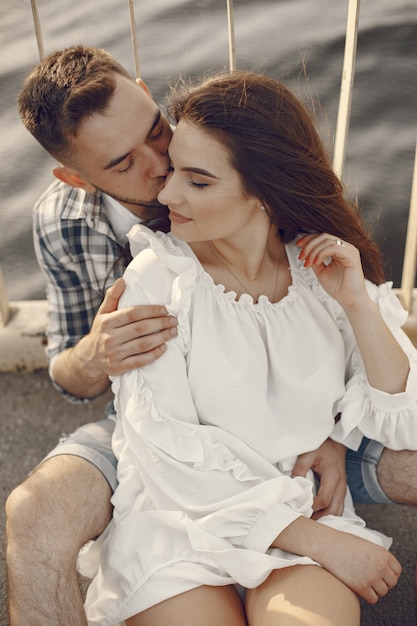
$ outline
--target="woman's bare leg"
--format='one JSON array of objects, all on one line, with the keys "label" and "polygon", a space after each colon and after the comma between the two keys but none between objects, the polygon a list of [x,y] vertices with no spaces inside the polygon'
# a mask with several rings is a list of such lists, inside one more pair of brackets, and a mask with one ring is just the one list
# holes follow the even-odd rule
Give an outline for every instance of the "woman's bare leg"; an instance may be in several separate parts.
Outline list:
[{"label": "woman's bare leg", "polygon": [[246,613],[249,626],[360,626],[360,604],[356,594],[333,575],[318,566],[312,565],[301,565],[288,567],[274,571],[262,585],[255,589],[248,590],[246,596]]},{"label": "woman's bare leg", "polygon": [[150,608],[126,621],[126,626],[236,626],[247,626],[242,603],[234,587],[230,586],[216,587],[202,586],[176,596]]}]

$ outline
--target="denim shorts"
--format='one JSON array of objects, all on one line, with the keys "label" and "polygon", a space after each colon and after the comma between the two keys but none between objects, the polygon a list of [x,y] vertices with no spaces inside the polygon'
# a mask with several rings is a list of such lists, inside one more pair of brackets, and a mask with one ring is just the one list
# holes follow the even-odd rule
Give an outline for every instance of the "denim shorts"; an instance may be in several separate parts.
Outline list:
[{"label": "denim shorts", "polygon": [[56,447],[43,459],[41,463],[54,457],[66,454],[80,457],[92,463],[101,472],[108,482],[114,492],[117,485],[117,476],[116,472],[117,462],[112,450],[112,435],[115,423],[115,415],[112,401],[107,407],[103,419],[83,425],[73,432],[71,435],[62,437]]},{"label": "denim shorts", "polygon": [[347,481],[355,503],[372,504],[391,504],[394,502],[389,499],[378,483],[376,468],[378,462],[384,449],[382,444],[364,437],[358,451],[347,450],[346,459]]}]

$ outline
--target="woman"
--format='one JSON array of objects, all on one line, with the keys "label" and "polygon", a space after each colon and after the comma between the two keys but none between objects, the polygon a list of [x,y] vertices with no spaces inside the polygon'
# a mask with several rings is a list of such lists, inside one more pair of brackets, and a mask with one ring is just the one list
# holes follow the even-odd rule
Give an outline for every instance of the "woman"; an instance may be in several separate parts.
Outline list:
[{"label": "woman", "polygon": [[125,271],[127,287],[121,306],[163,301],[178,318],[178,334],[161,360],[113,380],[118,417],[114,438],[120,484],[114,495],[114,518],[103,537],[83,557],[92,567],[95,554],[102,560],[85,602],[90,624],[111,624],[124,619],[129,626],[166,624],[182,626],[292,624],[360,624],[358,595],[373,603],[397,583],[401,567],[388,550],[390,540],[364,527],[347,495],[343,515],[311,520],[314,478],[290,477],[297,455],[316,448],[329,436],[355,448],[364,434],[394,448],[417,447],[417,353],[400,329],[405,315],[383,278],[380,256],[353,207],[348,204],[308,114],[291,92],[277,81],[251,73],[235,72],[216,76],[173,97],[172,110],[177,126],[169,151],[172,168],[158,199],[169,208],[173,235],[155,234],[140,226],[131,230],[131,251],[148,244]]}]

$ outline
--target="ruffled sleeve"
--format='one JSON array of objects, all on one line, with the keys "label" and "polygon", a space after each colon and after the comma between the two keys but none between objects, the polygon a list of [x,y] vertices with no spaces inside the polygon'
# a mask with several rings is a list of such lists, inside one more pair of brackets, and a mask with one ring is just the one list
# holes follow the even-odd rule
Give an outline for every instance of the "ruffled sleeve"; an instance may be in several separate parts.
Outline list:
[{"label": "ruffled sleeve", "polygon": [[337,412],[341,412],[341,418],[334,430],[333,438],[344,443],[353,449],[357,449],[363,436],[376,440],[391,449],[417,449],[417,350],[402,329],[407,318],[407,314],[392,290],[392,283],[385,283],[379,286],[367,282],[368,292],[378,307],[385,322],[409,358],[410,369],[405,391],[397,394],[390,394],[374,388],[368,383],[362,359],[346,316],[340,316],[341,331],[345,339],[347,362],[347,371],[346,392],[337,405]]}]

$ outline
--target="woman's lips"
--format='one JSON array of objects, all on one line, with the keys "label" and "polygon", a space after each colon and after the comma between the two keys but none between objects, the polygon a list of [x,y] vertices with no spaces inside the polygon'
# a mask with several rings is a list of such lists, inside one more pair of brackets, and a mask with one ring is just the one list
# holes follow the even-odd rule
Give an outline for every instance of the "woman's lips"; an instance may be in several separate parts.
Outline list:
[{"label": "woman's lips", "polygon": [[168,216],[171,221],[171,222],[179,224],[185,223],[191,221],[191,219],[183,216],[171,210],[170,211]]}]

